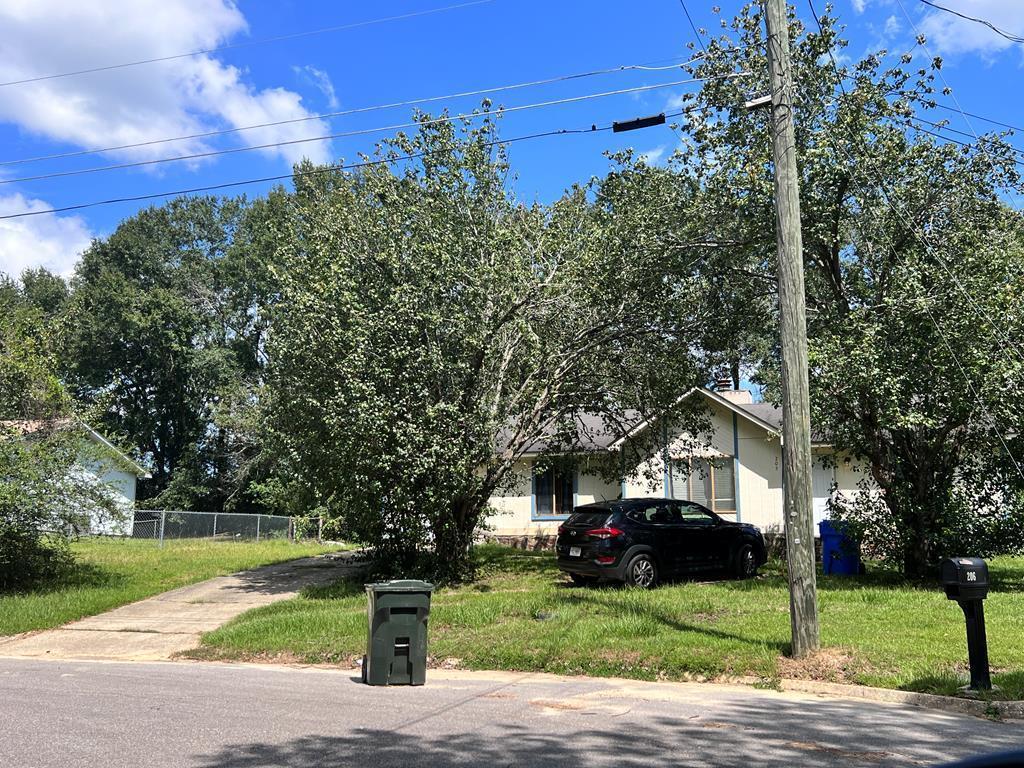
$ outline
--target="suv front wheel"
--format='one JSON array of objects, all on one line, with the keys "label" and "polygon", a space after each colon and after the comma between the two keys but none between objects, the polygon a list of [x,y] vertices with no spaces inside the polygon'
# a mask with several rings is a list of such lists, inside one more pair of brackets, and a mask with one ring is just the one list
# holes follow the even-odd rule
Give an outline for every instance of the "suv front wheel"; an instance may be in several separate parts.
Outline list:
[{"label": "suv front wheel", "polygon": [[630,560],[625,572],[625,585],[646,589],[656,586],[658,577],[657,567],[653,559],[648,554],[639,554]]}]

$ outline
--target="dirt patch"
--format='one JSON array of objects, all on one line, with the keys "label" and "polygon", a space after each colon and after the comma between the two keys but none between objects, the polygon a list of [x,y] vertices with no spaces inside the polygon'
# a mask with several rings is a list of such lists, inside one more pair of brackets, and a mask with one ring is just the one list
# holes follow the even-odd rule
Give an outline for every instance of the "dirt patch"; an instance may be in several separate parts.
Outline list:
[{"label": "dirt patch", "polygon": [[699,722],[700,727],[707,729],[723,729],[746,730],[754,730],[752,729],[743,727],[733,723],[718,721],[705,721],[700,723]]},{"label": "dirt patch", "polygon": [[801,659],[783,657],[779,659],[778,666],[779,675],[784,678],[813,680],[838,683],[855,682],[855,677],[865,672],[868,668],[866,663],[848,650],[839,648],[824,648]]},{"label": "dirt patch", "polygon": [[437,658],[428,656],[427,662],[428,668],[439,669],[464,669],[463,660],[455,657]]},{"label": "dirt patch", "polygon": [[890,753],[881,751],[856,751],[827,746],[812,742],[789,741],[783,744],[788,747],[804,751],[821,753],[845,758],[849,758],[873,762],[881,762],[889,760],[894,756]]},{"label": "dirt patch", "polygon": [[308,660],[289,652],[279,652],[273,653],[263,652],[257,653],[235,652],[223,652],[214,647],[202,646],[173,654],[171,658],[175,660],[212,661],[227,661],[245,663],[257,663],[307,666]]},{"label": "dirt patch", "polygon": [[586,704],[563,700],[550,700],[536,699],[529,702],[531,706],[543,709],[549,709],[565,711],[579,711],[587,708]]}]

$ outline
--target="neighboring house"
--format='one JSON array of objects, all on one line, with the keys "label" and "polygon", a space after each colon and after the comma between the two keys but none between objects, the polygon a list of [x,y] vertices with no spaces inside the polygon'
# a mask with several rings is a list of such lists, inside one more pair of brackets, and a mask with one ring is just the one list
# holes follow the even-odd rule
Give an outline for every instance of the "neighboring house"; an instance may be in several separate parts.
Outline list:
[{"label": "neighboring house", "polygon": [[[529,452],[515,465],[516,483],[510,490],[489,499],[494,513],[488,519],[489,533],[499,539],[550,536],[575,506],[596,501],[653,496],[700,502],[727,519],[755,524],[764,531],[782,531],[783,525],[781,410],[767,403],[753,403],[750,391],[696,389],[684,396],[704,399],[711,416],[711,442],[695,442],[694,437],[658,419],[638,422],[626,436],[583,423],[587,437],[583,447],[582,468],[571,472],[554,469],[538,472],[533,468],[543,451]],[[850,456],[835,453],[828,443],[815,436],[812,448],[814,458],[812,479],[815,524],[824,518],[831,493],[851,495],[859,491],[858,484],[864,477],[864,468]],[[615,484],[586,469],[586,456],[606,452],[621,455],[624,442],[647,430],[655,430],[657,447],[641,462],[624,468]]]},{"label": "neighboring house", "polygon": [[[121,451],[95,430],[83,422],[66,420],[59,424],[61,429],[76,430],[82,434],[82,443],[78,455],[75,470],[79,477],[87,482],[101,483],[106,487],[120,513],[118,520],[109,519],[109,515],[98,509],[91,512],[89,528],[81,533],[124,536],[132,536],[133,527],[137,480],[148,476],[146,470]],[[3,421],[0,426],[15,430],[23,435],[28,436],[42,428],[45,422],[31,421]]]}]

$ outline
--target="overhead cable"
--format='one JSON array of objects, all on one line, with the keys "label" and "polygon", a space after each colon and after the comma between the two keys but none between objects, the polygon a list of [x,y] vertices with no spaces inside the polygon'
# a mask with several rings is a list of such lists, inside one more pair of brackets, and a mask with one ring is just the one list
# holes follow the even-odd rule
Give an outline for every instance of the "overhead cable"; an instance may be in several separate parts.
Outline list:
[{"label": "overhead cable", "polygon": [[32,77],[0,83],[0,87],[6,87],[131,67],[186,58],[240,48],[307,37],[317,35],[429,15],[490,3],[495,0],[471,0],[473,1],[386,17],[298,32],[272,37],[246,41],[164,56],[93,67],[77,70]]},{"label": "overhead cable", "polygon": [[473,96],[479,96],[499,92],[539,86],[625,71],[661,71],[683,68],[701,57],[697,56],[681,63],[663,66],[653,66],[649,64],[631,64],[557,76],[536,80],[441,95],[346,109],[337,111],[307,115],[300,117],[221,129],[118,145],[0,161],[0,166],[30,163],[132,149],[172,142],[207,138],[246,131],[351,115]]},{"label": "overhead cable", "polygon": [[[622,94],[641,92],[699,82],[705,78],[692,78],[683,80],[596,93],[498,109],[493,112],[486,111],[460,114],[344,132],[268,143],[264,144],[139,161],[6,179],[0,179],[0,185],[65,177],[189,160],[268,149],[347,137],[398,130],[426,125],[448,123],[461,120],[553,106]],[[726,75],[711,79],[728,79],[745,76],[745,72],[735,75]]]},{"label": "overhead cable", "polygon": [[[322,166],[308,170],[284,174],[226,182],[171,191],[113,198],[39,210],[26,211],[13,214],[0,215],[0,220],[7,220],[72,211],[120,203],[141,201],[172,197],[244,186],[253,184],[287,180],[337,171],[350,170],[409,160],[440,153],[448,150],[437,150],[432,152],[427,151],[351,163]],[[477,145],[485,147],[502,146],[518,142],[541,138],[565,135],[588,134],[612,130],[610,125],[600,127],[594,126],[582,129],[562,129],[485,142]],[[676,117],[694,110],[685,109],[665,115],[667,117]]]}]

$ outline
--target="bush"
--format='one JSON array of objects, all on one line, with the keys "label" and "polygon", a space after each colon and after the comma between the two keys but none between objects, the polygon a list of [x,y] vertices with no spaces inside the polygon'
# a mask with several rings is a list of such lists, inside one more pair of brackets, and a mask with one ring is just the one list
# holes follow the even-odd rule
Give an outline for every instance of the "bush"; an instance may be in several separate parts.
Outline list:
[{"label": "bush", "polygon": [[88,529],[92,517],[117,516],[117,511],[106,487],[76,468],[81,441],[66,430],[45,429],[26,437],[17,429],[6,428],[0,434],[0,592],[23,589],[57,577],[71,563],[70,540],[80,532]]},{"label": "bush", "polygon": [[[936,499],[926,518],[931,521],[927,532],[932,542],[933,557],[930,566],[936,568],[942,557],[961,556],[991,557],[1024,553],[1024,498],[1006,493],[1007,484],[992,481],[981,484],[962,477],[947,499]],[[860,542],[864,557],[902,564],[907,549],[913,544],[914,529],[893,515],[879,492],[865,482],[854,498],[837,497],[830,504],[830,517],[847,522],[851,536]]]}]

